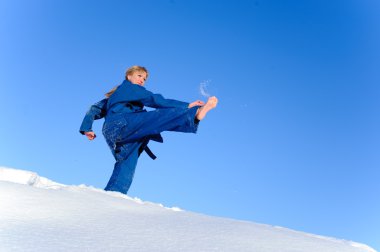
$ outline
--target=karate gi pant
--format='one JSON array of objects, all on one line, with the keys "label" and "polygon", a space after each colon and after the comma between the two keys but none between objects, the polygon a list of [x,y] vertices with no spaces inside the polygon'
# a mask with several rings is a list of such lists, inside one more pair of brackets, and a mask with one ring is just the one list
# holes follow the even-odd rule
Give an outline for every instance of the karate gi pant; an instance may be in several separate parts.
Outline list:
[{"label": "karate gi pant", "polygon": [[117,191],[126,194],[131,186],[139,156],[147,145],[149,140],[153,140],[162,142],[162,138],[159,134],[164,131],[172,131],[188,133],[196,133],[198,126],[198,122],[196,122],[195,117],[198,107],[189,108],[167,108],[157,109],[149,112],[145,111],[132,113],[128,113],[108,115],[103,126],[103,134],[111,151],[114,156],[116,161],[112,175],[105,189],[108,191]]}]

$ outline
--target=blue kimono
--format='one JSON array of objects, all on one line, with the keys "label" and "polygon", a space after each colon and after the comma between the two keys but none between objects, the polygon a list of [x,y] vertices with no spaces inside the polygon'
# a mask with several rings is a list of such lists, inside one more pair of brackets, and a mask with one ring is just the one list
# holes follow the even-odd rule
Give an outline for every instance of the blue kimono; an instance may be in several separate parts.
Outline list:
[{"label": "blue kimono", "polygon": [[[146,145],[151,140],[163,142],[160,133],[164,131],[174,131],[181,132],[196,133],[199,121],[195,117],[198,107],[188,108],[189,103],[179,101],[170,99],[165,99],[162,95],[153,93],[140,86],[125,80],[108,99],[104,99],[92,105],[84,117],[80,130],[82,134],[92,131],[92,125],[94,120],[105,118],[102,131],[108,145],[116,161],[112,175],[105,189],[109,191],[117,191],[126,194],[132,182],[139,155],[145,150],[154,160],[155,157]],[[144,106],[155,108],[155,110],[149,111],[144,110]]]}]

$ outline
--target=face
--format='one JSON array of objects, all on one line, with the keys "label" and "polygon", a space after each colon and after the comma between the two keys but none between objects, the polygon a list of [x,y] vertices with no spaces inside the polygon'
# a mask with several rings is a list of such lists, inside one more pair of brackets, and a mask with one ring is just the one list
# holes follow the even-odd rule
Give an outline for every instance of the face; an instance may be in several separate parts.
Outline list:
[{"label": "face", "polygon": [[127,76],[128,79],[131,83],[136,84],[142,86],[144,86],[145,82],[147,78],[147,74],[145,72],[141,71],[137,71],[133,73],[132,74]]}]

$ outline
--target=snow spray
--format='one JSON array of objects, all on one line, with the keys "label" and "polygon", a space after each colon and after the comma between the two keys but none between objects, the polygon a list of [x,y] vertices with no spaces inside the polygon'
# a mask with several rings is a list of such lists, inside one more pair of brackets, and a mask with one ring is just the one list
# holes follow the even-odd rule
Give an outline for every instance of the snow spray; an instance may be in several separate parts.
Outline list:
[{"label": "snow spray", "polygon": [[200,94],[204,97],[208,98],[212,95],[210,95],[208,90],[211,80],[205,80],[200,83],[199,88]]}]

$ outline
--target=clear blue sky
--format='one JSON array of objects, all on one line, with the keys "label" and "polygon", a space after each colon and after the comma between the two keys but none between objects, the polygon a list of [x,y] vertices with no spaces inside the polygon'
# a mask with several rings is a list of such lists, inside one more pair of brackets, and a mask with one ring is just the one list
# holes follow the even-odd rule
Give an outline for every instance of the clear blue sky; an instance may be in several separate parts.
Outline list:
[{"label": "clear blue sky", "polygon": [[93,142],[87,141],[78,131],[82,118],[91,104],[103,98],[103,94],[123,80],[125,69],[134,64],[146,66],[151,71],[146,87],[169,98],[190,101],[203,98],[199,92],[200,82],[209,81],[208,92],[219,97],[220,105],[201,123],[198,134],[164,133],[165,144],[150,144],[158,159],[152,162],[144,153],[140,159],[130,196],[202,213],[282,226],[306,232],[358,241],[380,249],[380,154],[379,114],[380,76],[380,3],[375,0],[322,0],[300,1],[267,0],[213,1],[158,0],[144,1],[37,1],[1,0],[0,5],[0,115],[0,165],[34,171],[43,176],[64,184],[85,184],[103,189],[112,172],[114,160],[101,134],[102,120],[93,126],[99,137]]}]

